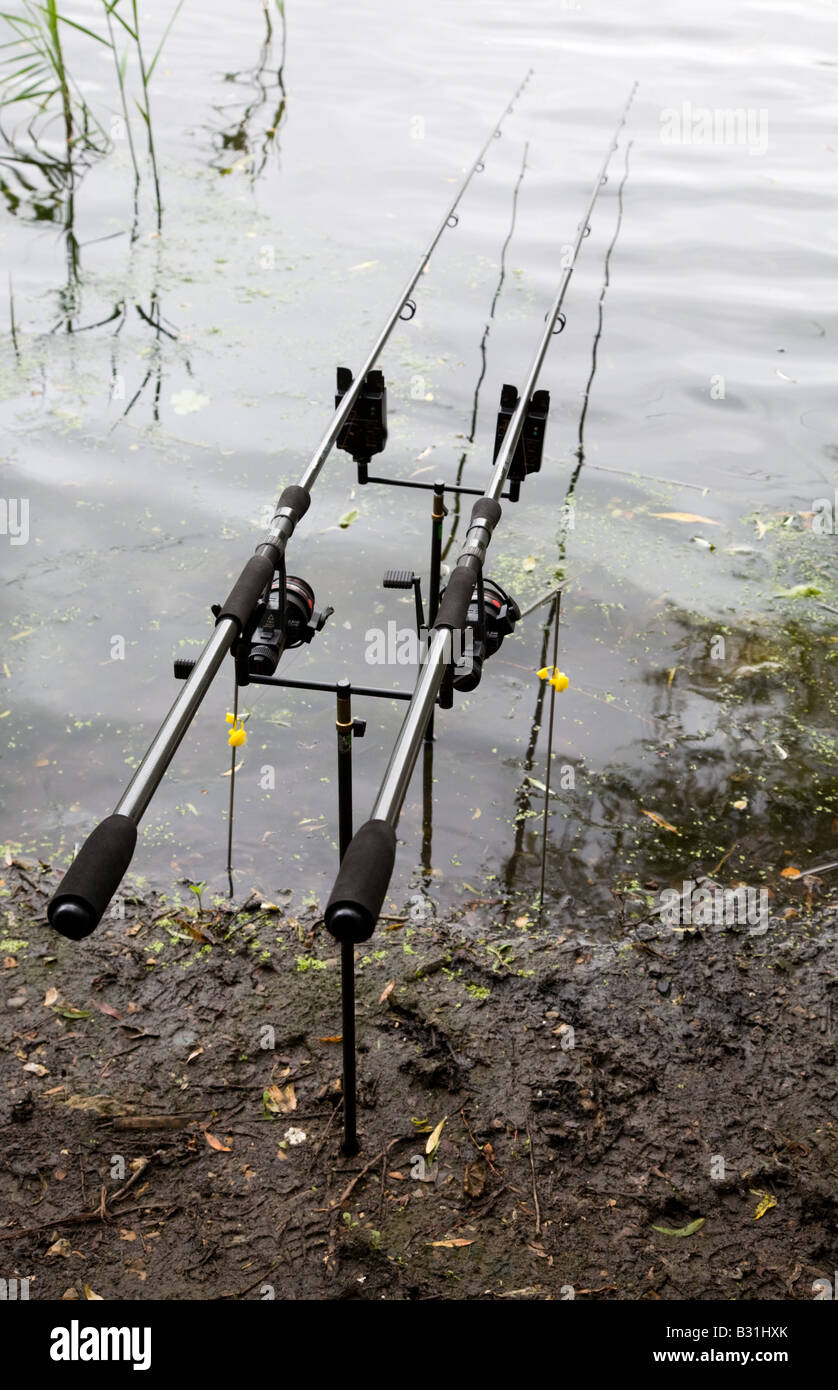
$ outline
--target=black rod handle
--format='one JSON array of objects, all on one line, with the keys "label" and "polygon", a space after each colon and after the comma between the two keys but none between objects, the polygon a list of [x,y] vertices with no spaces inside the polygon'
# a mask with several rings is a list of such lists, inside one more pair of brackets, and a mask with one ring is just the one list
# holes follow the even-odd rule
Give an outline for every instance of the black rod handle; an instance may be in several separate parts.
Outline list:
[{"label": "black rod handle", "polygon": [[370,820],[359,828],[345,851],[325,913],[326,927],[335,938],[342,942],[363,942],[372,936],[387,892],[395,863],[396,837],[394,828],[384,820]]},{"label": "black rod handle", "polygon": [[137,823],[128,816],[113,814],[100,823],[90,834],[75,857],[47,908],[49,923],[62,935],[72,940],[79,941],[90,935],[97,926],[131,861],[137,838]]}]

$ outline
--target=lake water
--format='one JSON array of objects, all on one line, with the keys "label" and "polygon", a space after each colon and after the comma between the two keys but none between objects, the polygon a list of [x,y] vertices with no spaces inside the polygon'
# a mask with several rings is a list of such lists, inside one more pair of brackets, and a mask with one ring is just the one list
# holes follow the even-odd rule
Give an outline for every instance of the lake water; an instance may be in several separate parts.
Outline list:
[{"label": "lake water", "polygon": [[[77,30],[64,30],[66,65],[103,130],[102,153],[77,152],[69,179],[59,119],[44,128],[37,166],[21,104],[4,108],[2,255],[11,277],[2,358],[3,619],[3,840],[58,865],[113,805],[173,698],[172,655],[195,655],[283,484],[297,480],[331,413],[336,365],[358,366],[455,188],[528,66],[536,71],[421,280],[413,322],[399,326],[381,360],[389,388],[390,442],[374,471],[483,486],[488,475],[501,384],[521,383],[618,113],[634,79],[641,84],[566,299],[567,327],[551,348],[540,383],[553,397],[542,471],[506,509],[486,569],[525,605],[565,576],[559,662],[571,685],[556,701],[548,891],[580,914],[609,904],[617,883],[679,881],[698,865],[731,881],[779,885],[781,869],[838,859],[835,728],[838,590],[832,524],[838,453],[833,425],[836,309],[836,6],[810,3],[555,3],[294,3],[267,19],[260,4],[185,2],[151,78],[151,114],[163,203],[159,233],[141,117],[130,121],[142,177],[136,214],[132,168],[109,50]],[[437,717],[430,843],[419,768],[407,797],[391,900],[398,906],[421,885],[446,903],[537,889],[547,731],[536,737],[546,608],[525,619],[487,667],[480,689]],[[386,567],[428,568],[429,502],[426,493],[357,485],[350,457],[333,453],[287,561],[335,611],[319,638],[283,659],[285,676],[412,686],[413,668],[365,662],[368,629],[411,623],[411,596],[380,588]],[[240,697],[249,717],[236,790],[236,891],[325,898],[336,868],[334,698],[249,687]],[[231,663],[209,693],[143,823],[134,876],[163,889],[186,877],[224,891]],[[366,819],[404,707],[357,699],[369,729],[355,751],[356,820]],[[173,7],[142,3],[147,53],[153,53]],[[66,14],[100,30],[101,7],[85,0]],[[28,537],[13,532],[20,499],[28,506]],[[579,416],[590,379],[581,452]]]}]

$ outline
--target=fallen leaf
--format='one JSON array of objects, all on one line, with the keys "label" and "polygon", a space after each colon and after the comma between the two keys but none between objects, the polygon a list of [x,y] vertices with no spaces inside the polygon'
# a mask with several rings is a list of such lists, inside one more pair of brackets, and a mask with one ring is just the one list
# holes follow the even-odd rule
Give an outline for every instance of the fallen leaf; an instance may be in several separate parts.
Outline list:
[{"label": "fallen leaf", "polygon": [[801,876],[801,871],[791,866],[789,866],[781,871],[781,876],[787,878],[797,878]]},{"label": "fallen leaf", "polygon": [[232,1145],[227,1146],[219,1139],[207,1131],[204,1131],[205,1137],[208,1144],[213,1150],[221,1152],[232,1152]]},{"label": "fallen leaf", "polygon": [[535,569],[537,561],[535,556],[529,554],[523,561],[522,567],[524,572],[528,573]]},{"label": "fallen leaf", "polygon": [[105,1301],[103,1298],[92,1290],[89,1285],[84,1284],[84,1289],[85,1299],[89,1301]]},{"label": "fallen leaf", "polygon": [[434,1248],[456,1248],[469,1246],[476,1241],[473,1239],[456,1238],[452,1239],[429,1242],[429,1245]]},{"label": "fallen leaf", "polygon": [[389,980],[387,983],[379,998],[379,1004],[384,1003],[392,992],[395,986],[395,980]]},{"label": "fallen leaf", "polygon": [[699,1218],[680,1228],[676,1229],[659,1226],[653,1226],[652,1229],[660,1233],[675,1237],[682,1238],[690,1236],[700,1230],[705,1223],[706,1218]]},{"label": "fallen leaf", "polygon": [[426,1145],[425,1153],[428,1157],[433,1154],[439,1146],[442,1132],[447,1116],[442,1119],[429,1136]]},{"label": "fallen leaf", "polygon": [[48,1257],[60,1256],[66,1258],[70,1256],[72,1252],[70,1241],[66,1238],[59,1238],[48,1249],[46,1253]]},{"label": "fallen leaf", "polygon": [[47,991],[44,998],[43,1003],[45,1006],[50,1007],[57,1002],[60,997],[58,989],[52,985]]},{"label": "fallen leaf", "polygon": [[760,1200],[754,1213],[754,1219],[758,1220],[769,1210],[777,1206],[777,1199],[772,1195],[758,1190],[750,1189],[752,1195],[758,1196]]},{"label": "fallen leaf", "polygon": [[343,514],[339,519],[338,524],[341,529],[346,529],[359,517],[359,511],[356,509],[351,509]]},{"label": "fallen leaf", "polygon": [[680,835],[680,831],[670,823],[657,814],[643,808],[640,808],[643,814],[653,821],[657,825],[676,835]]},{"label": "fallen leaf", "polygon": [[319,1038],[318,1041],[325,1044],[333,1044],[342,1043],[342,1034],[340,1035],[333,1035]]},{"label": "fallen leaf", "polygon": [[109,1004],[105,1003],[99,1003],[96,1001],[92,1001],[95,1008],[103,1014],[118,1021],[122,1021],[123,1016],[116,1008]]},{"label": "fallen leaf", "polygon": [[473,1199],[479,1198],[485,1190],[487,1175],[487,1167],[480,1159],[466,1166],[463,1185],[465,1194]]},{"label": "fallen leaf", "polygon": [[265,1112],[269,1114],[285,1114],[294,1112],[298,1106],[293,1082],[286,1086],[272,1085],[263,1090],[263,1101]]},{"label": "fallen leaf", "polygon": [[713,525],[721,525],[718,521],[696,514],[681,512],[666,512],[662,513],[650,513],[653,517],[687,523],[699,523]]},{"label": "fallen leaf", "polygon": [[28,1062],[23,1066],[22,1071],[42,1077],[49,1074],[48,1068],[40,1064],[33,1062]]}]

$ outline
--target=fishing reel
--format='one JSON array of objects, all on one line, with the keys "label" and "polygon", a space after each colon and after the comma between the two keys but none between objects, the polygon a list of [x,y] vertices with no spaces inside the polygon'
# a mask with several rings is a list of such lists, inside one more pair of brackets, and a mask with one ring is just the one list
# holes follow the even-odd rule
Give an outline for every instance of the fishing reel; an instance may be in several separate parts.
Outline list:
[{"label": "fishing reel", "polygon": [[283,650],[295,648],[310,642],[315,634],[320,631],[334,610],[330,606],[321,613],[315,610],[315,595],[310,585],[298,576],[289,575],[285,578],[284,603],[280,575],[276,572],[266,601],[258,613],[247,657],[247,673],[256,676],[273,676]]},{"label": "fishing reel", "polygon": [[[320,632],[334,610],[331,605],[320,611],[316,611],[314,590],[304,579],[277,570],[270,586],[262,596],[248,625],[233,649],[236,666],[236,678],[239,685],[247,685],[251,677],[263,679],[273,676],[283,652],[310,642],[316,633]],[[176,679],[186,680],[196,663],[191,659],[175,658],[174,673]],[[216,619],[221,611],[217,604],[211,609]]]},{"label": "fishing reel", "polygon": [[460,692],[470,692],[478,686],[482,677],[484,662],[498,651],[505,637],[511,634],[521,616],[520,608],[514,599],[495,581],[481,578],[475,587],[467,613],[464,635],[463,651],[455,656],[452,674],[452,686]]}]

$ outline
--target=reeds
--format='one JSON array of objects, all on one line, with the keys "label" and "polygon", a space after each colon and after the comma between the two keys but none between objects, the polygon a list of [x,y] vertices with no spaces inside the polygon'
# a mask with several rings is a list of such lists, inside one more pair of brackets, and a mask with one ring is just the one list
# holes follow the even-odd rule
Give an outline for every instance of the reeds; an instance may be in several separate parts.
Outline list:
[{"label": "reeds", "polygon": [[[131,107],[135,107],[142,121],[153,187],[157,229],[161,230],[163,209],[160,174],[152,121],[150,87],[155,68],[184,0],[177,1],[162,37],[149,62],[143,42],[137,0],[101,0],[102,32],[62,14],[58,0],[23,0],[19,13],[0,11],[0,20],[9,36],[0,46],[0,113],[12,107],[24,112],[24,137],[9,134],[0,123],[1,161],[14,166],[28,165],[38,169],[53,187],[69,194],[82,169],[112,149],[112,141],[75,80],[64,47],[65,28],[72,30],[111,51],[118,100],[124,122],[135,183],[135,213],[143,173],[132,129]],[[62,122],[64,150],[60,159],[50,150],[54,121]],[[119,38],[125,41],[121,52]]]}]

